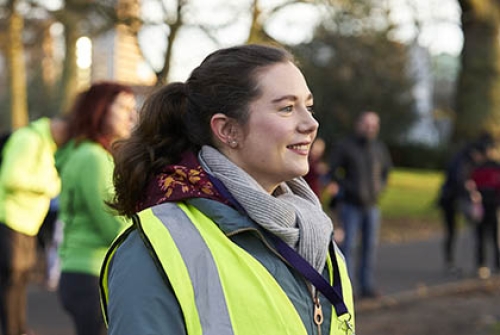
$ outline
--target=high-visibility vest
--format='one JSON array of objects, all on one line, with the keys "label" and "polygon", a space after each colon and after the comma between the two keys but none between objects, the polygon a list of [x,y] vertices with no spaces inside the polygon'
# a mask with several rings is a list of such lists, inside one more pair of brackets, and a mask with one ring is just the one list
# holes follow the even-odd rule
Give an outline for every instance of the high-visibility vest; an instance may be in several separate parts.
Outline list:
[{"label": "high-visibility vest", "polygon": [[[229,239],[213,221],[195,207],[184,203],[166,203],[144,210],[138,214],[143,239],[170,282],[183,314],[188,335],[278,335],[308,335],[300,315],[289,298],[276,280],[263,265],[250,254]],[[330,255],[338,258],[340,276],[343,281],[343,293],[346,305],[350,313],[338,317],[332,307],[330,335],[353,335],[344,325],[347,318],[354,324],[354,312],[351,287],[345,263],[340,255]],[[107,323],[108,281],[109,264],[118,247],[126,239],[127,231],[112,244],[104,262],[101,277],[101,295],[105,319]],[[331,258],[327,256],[330,283],[334,282]]]}]

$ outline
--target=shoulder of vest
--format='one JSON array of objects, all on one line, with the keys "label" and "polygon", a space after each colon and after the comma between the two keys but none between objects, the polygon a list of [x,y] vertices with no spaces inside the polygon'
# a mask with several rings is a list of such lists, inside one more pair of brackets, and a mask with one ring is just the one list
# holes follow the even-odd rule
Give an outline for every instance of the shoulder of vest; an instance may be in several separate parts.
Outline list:
[{"label": "shoulder of vest", "polygon": [[[144,216],[147,211],[153,212],[153,208],[149,208],[133,216],[133,222],[134,230],[137,230],[138,234],[144,245],[148,251],[157,269],[161,276],[163,281],[168,285],[170,285],[170,282],[166,274],[163,269],[160,259],[149,237],[144,228],[143,223],[141,220],[141,216]],[[165,203],[154,207],[160,206],[167,207],[174,206],[177,208],[179,207],[177,203],[172,203],[168,202],[170,203]]]},{"label": "shoulder of vest", "polygon": [[106,254],[101,267],[99,284],[100,288],[99,292],[100,294],[101,305],[105,323],[107,324],[108,320],[107,302],[108,302],[107,278],[108,276],[109,264],[119,246],[123,243],[132,231],[136,230],[136,226],[137,225],[133,224],[126,229],[113,241]]}]

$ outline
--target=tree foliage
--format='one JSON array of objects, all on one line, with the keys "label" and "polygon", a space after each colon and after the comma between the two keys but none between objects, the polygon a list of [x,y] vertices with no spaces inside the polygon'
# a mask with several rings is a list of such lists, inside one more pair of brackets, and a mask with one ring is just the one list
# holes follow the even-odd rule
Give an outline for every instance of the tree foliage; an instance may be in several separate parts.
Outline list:
[{"label": "tree foliage", "polygon": [[[54,109],[60,112],[65,110],[75,94],[76,78],[75,41],[82,36],[95,36],[112,28],[117,24],[126,25],[136,36],[143,27],[157,25],[163,29],[165,38],[164,63],[156,70],[159,84],[167,81],[178,34],[182,28],[196,28],[214,41],[215,46],[225,46],[219,32],[242,20],[248,21],[248,39],[240,42],[279,43],[268,28],[268,23],[281,11],[296,5],[319,7],[323,16],[323,28],[318,30],[313,41],[293,47],[300,59],[314,93],[318,118],[322,121],[321,132],[325,138],[333,139],[350,131],[353,119],[361,110],[374,109],[382,115],[382,138],[396,142],[407,130],[413,118],[412,84],[406,68],[408,51],[406,47],[387,38],[392,27],[387,19],[388,8],[375,0],[316,0],[284,0],[273,5],[263,5],[264,1],[250,0],[233,3],[224,7],[227,15],[219,20],[202,18],[207,16],[203,6],[210,6],[205,3],[188,0],[149,0],[157,4],[159,20],[152,22],[146,17],[136,17],[128,15],[126,10],[119,10],[114,0],[65,0],[59,9],[55,10],[44,7],[46,0],[25,1],[31,5],[30,16],[36,9],[45,13],[43,29],[55,22],[63,23],[65,55],[58,87],[49,89],[41,73],[42,53],[29,66],[30,96],[38,94],[37,98],[30,98],[38,108]],[[62,108],[46,103],[46,96],[53,100],[63,100]],[[41,38],[34,38],[34,47],[42,48],[40,44]],[[222,12],[222,7],[214,11]]]},{"label": "tree foliage", "polygon": [[[259,0],[235,1],[226,3],[220,2],[213,4],[208,2],[185,0],[154,0],[160,19],[151,20],[145,17],[142,18],[143,28],[164,28],[165,34],[165,47],[162,57],[162,65],[155,71],[158,80],[157,84],[161,85],[167,82],[172,64],[175,46],[184,29],[195,30],[213,43],[215,47],[223,47],[227,45],[224,32],[242,22],[248,22],[248,33],[246,39],[241,39],[240,43],[252,43],[281,44],[267,29],[267,24],[278,14],[283,10],[299,4],[323,8],[328,5],[328,0],[311,1],[307,0],[284,0],[276,3]],[[153,62],[145,58],[154,69]]]},{"label": "tree foliage", "polygon": [[71,105],[78,91],[76,55],[76,43],[79,38],[83,36],[87,36],[94,37],[113,28],[119,23],[127,24],[133,27],[136,21],[133,17],[126,16],[121,16],[117,6],[117,2],[113,0],[103,0],[98,2],[94,0],[64,0],[62,8],[55,10],[46,9],[55,21],[60,22],[64,27],[64,38],[65,54],[59,92],[60,110],[65,113]]},{"label": "tree foliage", "polygon": [[[132,26],[131,20],[119,16],[116,7],[116,0],[105,0],[97,2],[93,0],[67,0],[62,2],[61,8],[54,10],[49,8],[46,1],[8,0],[0,11],[0,43],[2,54],[7,57],[9,76],[9,96],[5,98],[10,110],[12,127],[16,128],[28,123],[28,108],[31,116],[52,115],[67,109],[77,92],[76,41],[81,36],[95,36],[114,27],[118,23],[122,21]],[[61,71],[61,76],[54,81],[47,82],[44,76],[42,67],[47,58],[45,52],[45,34],[54,22],[60,22],[64,27],[64,57]]]},{"label": "tree foliage", "polygon": [[329,142],[350,132],[355,118],[361,112],[367,110],[377,111],[381,117],[381,137],[385,140],[392,143],[401,141],[411,125],[415,117],[412,90],[412,81],[407,69],[407,46],[388,40],[384,34],[375,33],[359,35],[341,35],[337,33],[322,29],[317,34],[312,42],[299,45],[293,49],[299,60],[314,95],[316,116],[320,121],[320,135]]}]

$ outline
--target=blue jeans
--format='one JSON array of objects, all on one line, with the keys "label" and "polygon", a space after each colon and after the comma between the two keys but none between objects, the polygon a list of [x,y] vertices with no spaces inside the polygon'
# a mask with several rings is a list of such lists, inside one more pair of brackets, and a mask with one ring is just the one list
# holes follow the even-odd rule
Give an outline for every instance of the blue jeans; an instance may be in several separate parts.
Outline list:
[{"label": "blue jeans", "polygon": [[358,242],[358,232],[361,232],[361,247],[358,259],[359,259],[358,271],[361,294],[368,294],[375,290],[374,272],[380,223],[380,212],[377,206],[373,206],[365,208],[356,206],[351,204],[343,203],[340,208],[340,216],[344,229],[345,236],[340,248],[344,254],[351,279],[356,275],[353,256]]}]

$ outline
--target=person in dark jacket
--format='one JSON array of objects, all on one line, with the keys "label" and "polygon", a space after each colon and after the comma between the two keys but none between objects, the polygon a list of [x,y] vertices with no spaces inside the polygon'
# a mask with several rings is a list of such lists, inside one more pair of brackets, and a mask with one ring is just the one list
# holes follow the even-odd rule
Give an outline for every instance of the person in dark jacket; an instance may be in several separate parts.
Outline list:
[{"label": "person in dark jacket", "polygon": [[475,192],[477,192],[474,182],[471,178],[471,172],[485,160],[485,150],[492,142],[491,135],[485,134],[467,144],[452,157],[445,171],[445,180],[441,187],[439,197],[438,204],[441,209],[445,231],[445,237],[443,243],[443,247],[445,267],[447,272],[454,275],[458,274],[462,271],[456,267],[455,260],[455,249],[456,237],[457,217],[459,213],[463,214],[467,221],[475,220],[468,213],[466,203],[471,199],[475,198]]},{"label": "person in dark jacket", "polygon": [[496,272],[500,272],[500,250],[498,232],[498,211],[500,207],[500,163],[494,158],[495,152],[495,148],[492,143],[485,147],[485,161],[472,170],[471,177],[481,195],[482,210],[483,214],[475,223],[476,243],[476,252],[475,257],[477,273],[478,277],[482,279],[490,278],[491,270],[487,261],[487,244],[491,242],[491,250],[493,251],[494,263],[494,268]]},{"label": "person in dark jacket", "polygon": [[339,214],[344,230],[344,238],[340,246],[344,253],[351,277],[354,278],[354,262],[353,255],[357,240],[358,232],[361,232],[361,242],[359,274],[360,297],[373,298],[379,295],[374,282],[374,270],[378,237],[380,216],[377,204],[380,194],[386,186],[389,172],[392,167],[392,161],[385,145],[377,139],[380,126],[380,122],[378,114],[372,111],[366,111],[361,113],[356,122],[354,134],[339,142],[333,151],[330,166],[334,182],[338,184],[338,193],[334,200],[340,205]]}]

